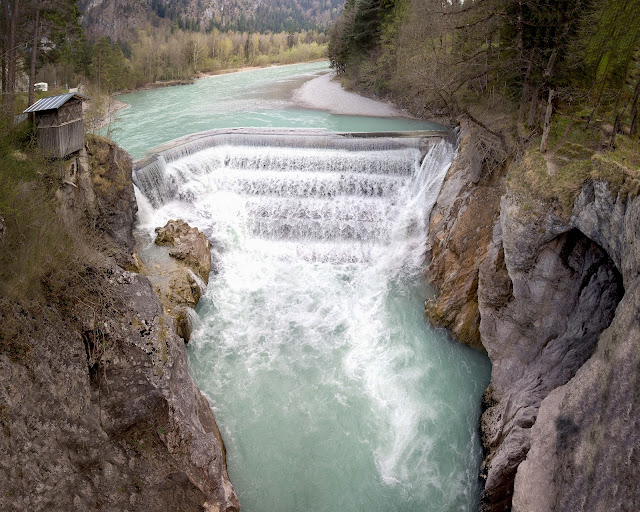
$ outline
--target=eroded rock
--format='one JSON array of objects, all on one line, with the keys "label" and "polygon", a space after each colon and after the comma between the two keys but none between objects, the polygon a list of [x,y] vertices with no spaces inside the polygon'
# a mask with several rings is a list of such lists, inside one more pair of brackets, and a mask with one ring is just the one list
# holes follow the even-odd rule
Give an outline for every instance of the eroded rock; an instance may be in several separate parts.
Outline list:
[{"label": "eroded rock", "polygon": [[504,199],[500,230],[502,242],[495,240],[481,269],[479,292],[482,340],[492,361],[491,397],[495,404],[484,413],[481,424],[484,445],[488,453],[484,463],[487,476],[484,497],[484,510],[509,510],[513,481],[518,465],[526,457],[530,442],[530,428],[535,423],[540,402],[554,389],[568,382],[593,353],[600,334],[610,323],[623,292],[620,275],[612,261],[600,247],[576,229],[571,229],[548,241],[549,232],[535,228],[535,222],[530,230],[517,229],[525,224],[517,219],[518,212]]},{"label": "eroded rock", "polygon": [[512,510],[518,512],[540,512],[552,510],[585,510],[599,512],[634,510],[640,506],[640,490],[637,485],[640,475],[640,354],[639,346],[640,334],[640,266],[638,256],[640,209],[640,198],[629,200],[611,194],[605,182],[586,183],[574,206],[572,222],[602,244],[621,270],[625,293],[617,308],[611,325],[600,336],[595,353],[577,372],[571,380],[551,393],[542,401],[537,421],[531,432],[531,449],[516,475]]},{"label": "eroded rock", "polygon": [[498,215],[500,198],[505,188],[504,169],[489,172],[474,145],[474,130],[464,121],[461,125],[458,153],[448,172],[430,218],[428,252],[426,273],[429,279],[440,291],[440,296],[426,303],[425,312],[434,325],[449,328],[459,340],[483,351],[479,328],[480,320],[477,293],[479,268],[486,254],[487,247],[491,240],[494,222]]},{"label": "eroded rock", "polygon": [[211,269],[211,259],[210,244],[204,235],[197,228],[193,228],[181,219],[168,221],[164,227],[155,229],[157,233],[156,242],[159,247],[157,251],[168,250],[165,257],[157,257],[153,264],[144,266],[144,272],[150,279],[167,312],[176,320],[176,328],[179,335],[185,342],[189,341],[192,329],[192,310],[197,304],[206,287]]},{"label": "eroded rock", "polygon": [[211,254],[210,245],[204,234],[200,232],[197,228],[190,227],[187,223],[180,219],[177,220],[169,220],[164,227],[156,229],[157,236],[155,242],[158,245],[163,245],[170,246],[170,256],[184,263],[187,267],[192,269],[207,284],[211,270]]}]

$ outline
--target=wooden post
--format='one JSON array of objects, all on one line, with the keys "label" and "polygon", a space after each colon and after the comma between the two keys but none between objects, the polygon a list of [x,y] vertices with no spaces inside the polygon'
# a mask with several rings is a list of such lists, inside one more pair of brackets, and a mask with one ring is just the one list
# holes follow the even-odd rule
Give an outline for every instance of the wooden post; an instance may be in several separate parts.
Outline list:
[{"label": "wooden post", "polygon": [[551,126],[551,119],[553,107],[552,103],[555,93],[554,89],[549,89],[549,95],[548,102],[545,116],[544,125],[541,144],[540,149],[541,153],[545,153],[547,149],[547,144],[550,130]]}]

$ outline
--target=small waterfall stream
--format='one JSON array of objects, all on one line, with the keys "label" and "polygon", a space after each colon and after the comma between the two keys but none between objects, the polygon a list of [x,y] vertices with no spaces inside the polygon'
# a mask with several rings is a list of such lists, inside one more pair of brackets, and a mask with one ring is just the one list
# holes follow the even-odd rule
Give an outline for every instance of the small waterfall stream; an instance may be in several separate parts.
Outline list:
[{"label": "small waterfall stream", "polygon": [[154,228],[178,217],[201,229],[213,242],[216,271],[198,308],[199,319],[188,348],[192,375],[210,400],[226,441],[230,474],[245,512],[332,511],[476,511],[480,489],[477,477],[481,455],[477,429],[481,395],[491,372],[486,357],[450,341],[444,332],[428,326],[421,309],[428,293],[422,272],[429,215],[455,151],[448,141],[433,142],[426,152],[419,139],[356,139],[324,137],[246,135],[169,150],[136,173],[140,207],[138,230],[151,241]]}]

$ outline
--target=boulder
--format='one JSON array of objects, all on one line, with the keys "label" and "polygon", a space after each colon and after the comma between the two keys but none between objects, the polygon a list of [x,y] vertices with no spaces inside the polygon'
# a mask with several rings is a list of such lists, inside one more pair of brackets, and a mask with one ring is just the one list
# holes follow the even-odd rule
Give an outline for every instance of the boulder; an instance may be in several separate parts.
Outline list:
[{"label": "boulder", "polygon": [[156,229],[157,236],[155,242],[158,245],[170,246],[170,256],[180,261],[186,266],[191,269],[207,284],[211,270],[211,254],[210,245],[204,234],[194,227],[190,227],[187,223],[180,219],[177,220],[169,220],[164,227]]},{"label": "boulder", "polygon": [[209,241],[197,228],[191,227],[182,219],[168,221],[164,227],[156,229],[156,257],[152,264],[143,265],[143,271],[151,281],[156,292],[164,305],[165,311],[175,319],[177,332],[185,342],[189,341],[192,329],[192,312],[205,290],[211,268],[211,254]]}]

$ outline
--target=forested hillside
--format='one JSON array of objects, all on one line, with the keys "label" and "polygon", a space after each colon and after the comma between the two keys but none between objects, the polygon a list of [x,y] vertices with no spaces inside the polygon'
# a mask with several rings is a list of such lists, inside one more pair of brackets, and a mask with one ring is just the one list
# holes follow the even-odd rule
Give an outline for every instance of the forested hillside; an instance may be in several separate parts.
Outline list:
[{"label": "forested hillside", "polygon": [[[249,31],[237,23],[208,23],[204,25],[189,21],[175,10],[177,5],[191,8],[189,3],[170,4],[138,2],[77,2],[73,0],[35,0],[27,2],[16,0],[0,0],[0,60],[3,109],[8,116],[19,113],[36,99],[33,88],[36,81],[49,83],[49,94],[62,92],[81,84],[94,99],[93,105],[100,103],[100,98],[115,92],[143,87],[158,81],[181,81],[193,79],[199,74],[242,67],[292,63],[323,58],[326,54],[326,33],[320,29],[293,31],[296,24],[287,24],[288,30]],[[311,16],[314,11],[309,3],[305,16],[308,26],[316,25]],[[219,30],[216,25],[240,28]],[[198,20],[208,19],[197,12]],[[271,3],[257,7],[264,10]],[[332,0],[323,4],[330,8]]]},{"label": "forested hillside", "polygon": [[96,38],[106,36],[119,41],[128,41],[135,37],[135,29],[147,24],[157,27],[167,24],[181,30],[199,31],[226,30],[245,32],[298,32],[303,30],[326,29],[342,9],[343,0],[143,0],[128,0],[124,1],[106,0],[79,0],[79,6],[83,14],[83,24],[86,28],[89,37]]},{"label": "forested hillside", "polygon": [[612,132],[638,133],[638,100],[640,89],[640,0],[465,0],[347,0],[344,11],[333,29],[329,51],[332,64],[351,84],[378,94],[391,94],[398,101],[420,114],[453,118],[463,114],[492,131],[501,131],[497,111],[513,114],[529,128],[544,124],[544,103],[584,120],[587,125],[601,119],[614,126]]}]

